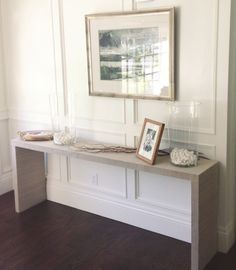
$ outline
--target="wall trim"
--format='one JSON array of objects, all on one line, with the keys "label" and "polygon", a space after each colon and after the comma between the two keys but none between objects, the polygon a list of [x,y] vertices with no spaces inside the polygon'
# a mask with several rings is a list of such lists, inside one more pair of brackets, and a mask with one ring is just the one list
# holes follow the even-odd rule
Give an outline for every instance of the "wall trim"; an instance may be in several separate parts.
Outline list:
[{"label": "wall trim", "polygon": [[[131,204],[127,202],[115,200],[111,200],[107,197],[101,197],[101,196],[79,191],[74,188],[60,182],[48,181],[47,184],[47,199],[52,201],[72,207],[108,218],[112,219],[158,233],[181,240],[187,242],[191,243],[191,225],[175,216],[171,219],[169,214],[159,213],[145,210],[137,205]],[[233,245],[235,238],[234,229],[232,224],[231,224],[225,228],[221,227],[218,228],[218,249],[220,252],[227,253]]]},{"label": "wall trim", "polygon": [[135,176],[135,201],[141,205],[147,206],[152,209],[153,209],[154,212],[164,213],[165,216],[169,216],[170,218],[174,217],[174,216],[178,218],[178,220],[181,220],[190,224],[191,222],[191,211],[185,210],[186,209],[177,208],[173,206],[166,203],[162,203],[158,201],[154,201],[140,195],[140,182],[139,171],[136,171]]},{"label": "wall trim", "polygon": [[[59,179],[55,178],[52,176],[47,176],[47,180],[49,183],[57,185],[58,182],[65,184],[67,184],[68,187],[73,188],[73,189],[83,193],[90,194],[91,196],[96,197],[107,198],[111,200],[123,200],[127,198],[126,196],[126,192],[114,192],[108,189],[103,188],[99,188],[95,186],[84,184],[79,183],[74,180],[69,179],[69,182],[62,181]],[[125,184],[126,186],[126,182],[125,180]]]},{"label": "wall trim", "polygon": [[123,191],[121,192],[114,191],[110,189],[106,188],[102,188],[98,185],[91,185],[83,183],[81,183],[72,178],[71,173],[72,167],[71,162],[71,158],[69,157],[67,157],[67,168],[66,166],[67,172],[67,182],[68,184],[77,188],[82,191],[88,191],[96,193],[94,194],[99,194],[107,196],[115,197],[118,199],[127,199],[127,189],[126,191],[127,183],[127,177],[126,168],[125,171],[124,180]]},{"label": "wall trim", "polygon": [[69,180],[70,186],[73,186],[83,192],[85,192],[94,193],[95,195],[96,196],[100,194],[102,196],[106,196],[106,195],[111,197],[112,198],[118,199],[122,199],[126,198],[126,193],[124,192],[114,192],[108,189],[96,187],[97,186],[93,187],[89,185],[79,183],[74,180]]},{"label": "wall trim", "polygon": [[150,210],[146,209],[127,201],[119,201],[119,200],[83,192],[61,182],[54,183],[56,182],[47,181],[47,198],[52,201],[74,207],[81,210],[86,211],[112,219],[145,229],[168,236],[187,242],[191,242],[191,225],[187,222],[180,220],[175,216],[172,218],[163,214],[164,213],[159,214]]},{"label": "wall trim", "polygon": [[[214,42],[213,53],[214,58],[211,64],[212,66],[212,75],[211,79],[212,85],[212,94],[211,92],[212,100],[212,107],[211,105],[212,117],[210,123],[212,123],[210,128],[203,128],[199,127],[197,131],[198,133],[214,135],[216,134],[216,114],[217,92],[217,83],[218,55],[218,46],[219,24],[219,1],[221,0],[215,0],[214,3],[213,10],[214,8],[214,19],[213,17],[214,22],[213,33],[214,31],[213,42]],[[150,8],[149,4],[154,1],[150,0],[132,0],[133,4],[132,5],[132,10],[146,10],[152,8],[153,8],[152,4]],[[179,130],[184,130],[184,127],[180,127]],[[158,8],[157,6],[154,8]]]},{"label": "wall trim", "polygon": [[13,172],[9,171],[5,173],[4,172],[1,176],[0,174],[0,195],[1,195],[10,191],[13,189],[12,178],[12,173]]},{"label": "wall trim", "polygon": [[10,120],[14,120],[24,122],[29,122],[45,124],[49,125],[50,124],[51,126],[51,118],[50,113],[30,111],[31,110],[19,110],[12,108],[8,110],[8,117]]}]

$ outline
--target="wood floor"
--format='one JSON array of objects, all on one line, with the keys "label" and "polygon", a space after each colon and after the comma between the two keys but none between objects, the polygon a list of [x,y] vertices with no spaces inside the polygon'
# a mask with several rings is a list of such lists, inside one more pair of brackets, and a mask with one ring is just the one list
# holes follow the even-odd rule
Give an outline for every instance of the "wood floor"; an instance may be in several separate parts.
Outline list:
[{"label": "wood floor", "polygon": [[[14,210],[14,194],[11,192],[4,195],[0,196],[0,270],[6,270],[10,269],[19,270],[70,270],[74,269],[83,270],[190,270],[190,245],[180,241],[128,225],[91,214],[58,204],[47,201],[31,209],[20,214],[16,214]],[[236,269],[236,250],[234,249],[232,254],[226,256],[218,254],[206,269],[208,270],[230,270]]]}]

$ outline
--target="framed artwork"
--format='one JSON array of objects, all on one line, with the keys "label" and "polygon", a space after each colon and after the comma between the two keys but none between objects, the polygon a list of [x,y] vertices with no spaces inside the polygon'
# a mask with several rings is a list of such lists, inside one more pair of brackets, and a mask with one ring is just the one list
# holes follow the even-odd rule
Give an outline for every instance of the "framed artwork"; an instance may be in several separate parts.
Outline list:
[{"label": "framed artwork", "polygon": [[151,99],[170,100],[175,100],[174,85],[174,8],[167,8],[156,10],[116,13],[95,14],[85,15],[86,25],[87,47],[88,62],[89,90],[89,95],[100,96]]},{"label": "framed artwork", "polygon": [[136,154],[139,158],[147,162],[151,165],[155,163],[155,161],[159,147],[165,124],[149,119],[145,118],[140,138],[139,143]]}]

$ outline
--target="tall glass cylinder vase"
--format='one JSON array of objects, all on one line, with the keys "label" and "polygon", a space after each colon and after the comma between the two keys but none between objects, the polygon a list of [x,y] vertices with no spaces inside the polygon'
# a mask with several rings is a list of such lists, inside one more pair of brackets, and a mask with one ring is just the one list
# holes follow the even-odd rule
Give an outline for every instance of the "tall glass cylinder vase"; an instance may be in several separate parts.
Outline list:
[{"label": "tall glass cylinder vase", "polygon": [[54,94],[50,94],[49,98],[51,113],[51,117],[52,127],[54,135],[54,143],[60,145],[70,145],[76,142],[76,135],[74,110],[73,101],[74,101],[71,94],[69,94],[66,98],[68,100],[65,100],[65,97],[63,94],[53,93]]},{"label": "tall glass cylinder vase", "polygon": [[199,109],[200,103],[192,101],[190,102],[169,102],[169,114],[167,127],[168,129],[168,135],[170,155],[171,162],[175,165],[180,166],[188,167],[197,165],[198,157],[198,138],[197,133],[199,121]]}]

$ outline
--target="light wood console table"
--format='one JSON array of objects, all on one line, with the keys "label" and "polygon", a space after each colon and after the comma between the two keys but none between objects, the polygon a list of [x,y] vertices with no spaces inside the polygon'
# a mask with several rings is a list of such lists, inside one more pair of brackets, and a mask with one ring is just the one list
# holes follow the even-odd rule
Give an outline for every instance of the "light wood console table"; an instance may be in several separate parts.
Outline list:
[{"label": "light wood console table", "polygon": [[21,212],[47,199],[45,175],[45,153],[64,155],[69,155],[76,158],[137,170],[162,175],[174,177],[187,180],[191,182],[191,210],[192,216],[191,225],[191,270],[202,270],[217,251],[217,224],[218,202],[218,162],[210,160],[200,159],[198,167],[186,168],[176,167],[170,164],[169,157],[158,157],[156,164],[152,166],[138,159],[135,154],[119,153],[93,153],[81,152],[74,150],[67,146],[58,146],[51,142],[28,142],[17,139],[12,140],[13,154],[13,172],[16,212]]}]

